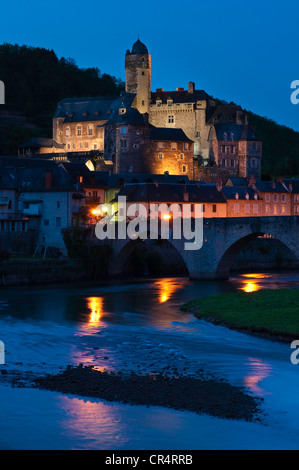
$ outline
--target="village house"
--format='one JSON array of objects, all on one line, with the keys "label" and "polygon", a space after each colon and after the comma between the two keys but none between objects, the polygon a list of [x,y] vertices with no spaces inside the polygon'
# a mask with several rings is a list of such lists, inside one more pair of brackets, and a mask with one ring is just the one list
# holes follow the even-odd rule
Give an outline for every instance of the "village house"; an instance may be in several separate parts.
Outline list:
[{"label": "village house", "polygon": [[[196,213],[196,205],[204,218],[219,217],[226,217],[226,201],[221,191],[214,184],[183,184],[159,183],[155,183],[133,183],[125,185],[118,193],[113,201],[113,213],[122,218],[124,214],[118,213],[118,197],[125,196],[126,200],[127,208],[133,204],[137,205],[136,217],[139,215],[138,209],[138,205],[145,207],[149,218],[153,204],[156,211],[161,203],[169,205],[176,204],[179,206],[179,211],[182,211],[186,205],[190,211],[191,217],[195,217]],[[163,213],[159,213],[159,218],[163,217]],[[175,213],[170,216],[175,218]]]}]

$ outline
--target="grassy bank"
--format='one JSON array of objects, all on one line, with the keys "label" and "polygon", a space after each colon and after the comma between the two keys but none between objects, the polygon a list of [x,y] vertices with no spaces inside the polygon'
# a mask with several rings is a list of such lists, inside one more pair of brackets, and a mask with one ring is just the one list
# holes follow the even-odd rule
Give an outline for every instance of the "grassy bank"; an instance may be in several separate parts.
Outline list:
[{"label": "grassy bank", "polygon": [[188,302],[182,308],[182,310],[191,312],[201,319],[203,319],[235,329],[271,337],[284,341],[288,341],[299,338],[299,289],[280,289],[278,290],[263,290],[250,293],[238,292],[205,297]]}]

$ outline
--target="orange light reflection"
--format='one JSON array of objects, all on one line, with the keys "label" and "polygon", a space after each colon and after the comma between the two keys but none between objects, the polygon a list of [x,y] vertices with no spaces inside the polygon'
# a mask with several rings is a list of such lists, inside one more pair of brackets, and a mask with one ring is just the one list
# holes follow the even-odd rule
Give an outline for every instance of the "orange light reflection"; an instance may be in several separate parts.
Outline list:
[{"label": "orange light reflection", "polygon": [[89,324],[93,325],[94,326],[99,326],[101,323],[101,319],[103,312],[103,298],[101,297],[89,297],[91,298],[87,298],[88,303],[88,307],[90,311],[89,318]]},{"label": "orange light reflection", "polygon": [[248,358],[250,365],[250,371],[248,376],[244,378],[244,383],[245,387],[247,387],[253,392],[258,395],[264,395],[268,393],[262,388],[257,384],[267,377],[271,375],[272,368],[270,364],[263,361],[259,359],[253,358]]},{"label": "orange light reflection", "polygon": [[164,303],[168,301],[173,294],[175,292],[180,288],[179,284],[170,279],[168,280],[164,280],[158,281],[155,283],[159,290],[159,301],[160,303]]}]

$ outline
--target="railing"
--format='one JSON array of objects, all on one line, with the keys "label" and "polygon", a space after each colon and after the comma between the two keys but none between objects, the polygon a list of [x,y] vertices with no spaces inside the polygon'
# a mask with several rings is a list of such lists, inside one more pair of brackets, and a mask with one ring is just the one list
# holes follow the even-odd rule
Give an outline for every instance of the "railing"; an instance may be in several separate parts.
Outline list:
[{"label": "railing", "polygon": [[25,214],[19,213],[0,213],[0,220],[19,220],[28,219]]}]

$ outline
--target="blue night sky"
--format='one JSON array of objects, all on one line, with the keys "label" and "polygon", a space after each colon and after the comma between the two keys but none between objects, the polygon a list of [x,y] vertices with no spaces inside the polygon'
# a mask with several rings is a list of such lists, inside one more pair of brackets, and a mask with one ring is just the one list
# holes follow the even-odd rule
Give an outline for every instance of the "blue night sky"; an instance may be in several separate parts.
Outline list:
[{"label": "blue night sky", "polygon": [[299,54],[298,32],[299,4],[298,0],[277,1],[253,0],[246,2],[232,0],[222,1],[161,1],[152,0],[147,2],[132,0],[128,2],[117,0],[112,1],[92,0],[53,0],[47,3],[35,0],[15,0],[1,5],[0,43],[6,42],[15,44],[42,47],[54,50],[59,57],[72,57],[79,67],[97,67],[104,72],[125,80],[124,59],[125,53],[137,39],[138,35],[148,48],[152,58],[152,91],[159,87],[169,90],[187,86],[188,81],[194,81],[197,89],[203,89],[212,96],[237,103],[247,109],[299,131],[299,105],[292,105],[290,99],[291,92],[290,85],[293,80],[299,80],[298,58]]}]

